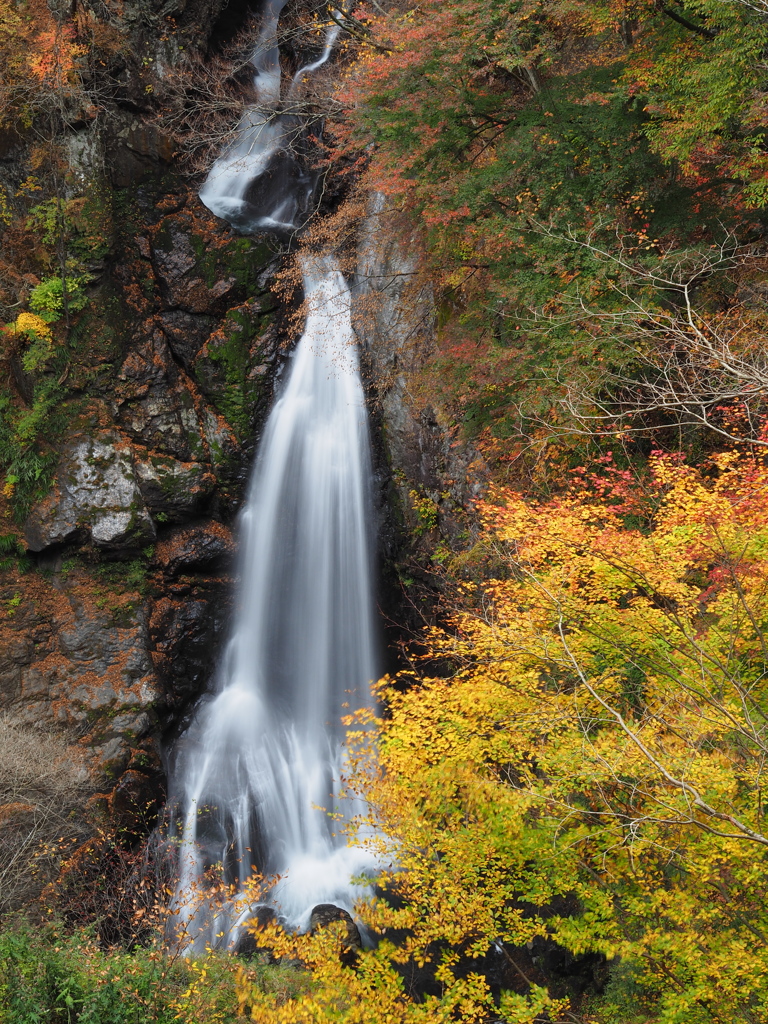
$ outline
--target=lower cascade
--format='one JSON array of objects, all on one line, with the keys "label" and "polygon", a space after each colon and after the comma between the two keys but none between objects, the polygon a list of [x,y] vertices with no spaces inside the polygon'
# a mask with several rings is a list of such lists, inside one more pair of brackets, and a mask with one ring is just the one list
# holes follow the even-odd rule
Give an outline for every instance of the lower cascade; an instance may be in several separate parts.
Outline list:
[{"label": "lower cascade", "polygon": [[[331,903],[349,912],[368,887],[350,879],[375,873],[374,855],[346,844],[345,826],[361,808],[340,795],[345,762],[343,717],[371,704],[370,683],[376,674],[371,574],[369,442],[365,404],[352,325],[349,288],[333,259],[306,258],[303,268],[307,315],[304,332],[293,354],[282,391],[267,421],[243,515],[239,597],[234,628],[219,670],[214,693],[204,702],[176,750],[170,801],[178,809],[180,838],[178,881],[173,906],[177,944],[190,953],[210,947],[235,948],[245,925],[267,901],[288,928],[308,928],[313,906]],[[276,103],[280,68],[273,34],[282,2],[267,3],[261,41],[253,60],[262,107],[250,110],[233,145],[217,160],[200,195],[205,204],[243,230],[261,230],[277,223],[295,230],[300,224],[286,221],[301,205],[280,180],[279,119],[267,105]],[[274,878],[267,895],[249,896],[249,880],[257,873]],[[307,75],[328,58],[332,36],[320,58],[301,71]],[[265,181],[254,191],[256,177]]]},{"label": "lower cascade", "polygon": [[175,798],[184,810],[176,913],[189,946],[232,945],[254,907],[233,902],[215,906],[207,896],[206,870],[221,864],[225,879],[243,890],[254,871],[280,876],[270,898],[289,928],[307,926],[313,904],[334,903],[350,911],[363,889],[350,883],[350,877],[374,870],[371,854],[347,846],[339,817],[350,819],[356,808],[341,809],[337,802],[344,763],[342,715],[370,703],[369,683],[375,673],[368,523],[370,477],[366,413],[351,325],[349,291],[341,273],[330,263],[316,262],[307,268],[305,282],[309,308],[305,331],[295,351],[286,385],[268,420],[243,517],[242,582],[235,629],[221,666],[218,692],[201,708],[178,753]]}]

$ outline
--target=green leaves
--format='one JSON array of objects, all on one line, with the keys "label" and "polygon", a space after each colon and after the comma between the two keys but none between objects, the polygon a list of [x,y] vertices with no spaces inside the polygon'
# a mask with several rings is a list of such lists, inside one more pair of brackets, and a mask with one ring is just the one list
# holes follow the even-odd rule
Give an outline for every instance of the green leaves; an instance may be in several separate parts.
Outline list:
[{"label": "green leaves", "polygon": [[621,366],[626,355],[607,329],[597,332],[574,319],[567,325],[534,323],[533,310],[548,312],[585,301],[593,308],[611,309],[613,283],[636,295],[637,283],[610,281],[608,271],[570,240],[589,237],[608,251],[636,251],[658,260],[664,252],[720,241],[725,229],[744,236],[768,196],[763,135],[767,117],[762,54],[768,50],[768,15],[740,0],[690,0],[666,6],[643,0],[628,7],[610,0],[522,0],[500,3],[489,0],[428,0],[407,13],[372,19],[373,29],[392,52],[367,52],[350,74],[351,115],[360,143],[373,143],[369,181],[419,218],[441,307],[438,361],[427,383],[443,407],[491,452],[513,450],[515,435],[528,443],[537,426],[557,419],[558,378],[578,367]]},{"label": "green leaves", "polygon": [[66,280],[58,276],[45,279],[31,290],[29,301],[29,308],[47,323],[54,323],[62,319],[66,312],[74,313],[83,309],[89,300],[83,289],[88,279],[82,276],[67,277]]}]

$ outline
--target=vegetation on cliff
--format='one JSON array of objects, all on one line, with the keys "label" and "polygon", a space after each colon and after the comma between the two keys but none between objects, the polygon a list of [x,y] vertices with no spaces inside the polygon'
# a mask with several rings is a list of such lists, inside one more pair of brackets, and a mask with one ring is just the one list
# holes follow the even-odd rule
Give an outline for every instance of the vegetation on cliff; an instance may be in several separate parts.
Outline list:
[{"label": "vegetation on cliff", "polygon": [[[366,5],[358,14],[371,44],[348,73],[345,96],[355,105],[343,131],[372,144],[366,181],[388,194],[390,203],[420,218],[429,255],[428,270],[439,300],[439,354],[426,373],[426,386],[481,445],[499,472],[527,446],[567,426],[596,399],[610,397],[609,412],[652,404],[644,390],[675,353],[680,377],[694,354],[695,323],[724,343],[717,369],[723,370],[729,354],[757,364],[764,312],[748,282],[761,279],[766,196],[764,56],[768,35],[768,14],[761,6],[716,0],[664,6],[656,3],[448,2],[430,4]],[[658,403],[652,426],[688,420],[671,405]],[[720,381],[720,392],[697,395],[711,410],[733,391],[734,381]],[[682,336],[656,320],[674,315],[681,320]],[[581,402],[564,401],[579,382]],[[612,374],[620,377],[624,388],[610,387]]]}]

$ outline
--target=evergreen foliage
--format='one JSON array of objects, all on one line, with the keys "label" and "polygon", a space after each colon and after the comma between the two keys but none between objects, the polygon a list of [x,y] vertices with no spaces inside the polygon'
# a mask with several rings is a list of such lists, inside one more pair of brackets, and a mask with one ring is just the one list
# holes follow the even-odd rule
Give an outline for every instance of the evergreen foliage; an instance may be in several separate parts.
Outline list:
[{"label": "evergreen foliage", "polygon": [[[666,299],[620,261],[650,264],[684,250],[705,262],[710,248],[732,235],[741,243],[756,242],[764,232],[765,155],[762,53],[768,43],[768,12],[759,4],[697,0],[670,7],[642,2],[629,6],[604,0],[577,4],[548,0],[503,2],[444,0],[417,5],[365,5],[368,44],[344,84],[354,141],[373,143],[367,181],[388,195],[390,203],[419,217],[429,253],[429,272],[441,302],[440,362],[426,383],[492,460],[512,455],[535,434],[536,421],[564,422],[559,406],[563,380],[583,371],[595,377],[603,366],[631,372],[634,354],[574,315],[583,302],[596,311],[611,311],[632,301],[665,303]],[[557,310],[567,313],[558,325],[541,321]],[[711,309],[732,300],[710,294]]]}]

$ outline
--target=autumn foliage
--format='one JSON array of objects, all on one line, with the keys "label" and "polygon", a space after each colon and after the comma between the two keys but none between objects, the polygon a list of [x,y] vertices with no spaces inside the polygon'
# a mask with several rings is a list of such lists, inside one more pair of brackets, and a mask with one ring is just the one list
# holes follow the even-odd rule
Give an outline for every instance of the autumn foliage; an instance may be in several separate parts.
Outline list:
[{"label": "autumn foliage", "polygon": [[[402,675],[380,686],[387,714],[376,725],[380,768],[373,773],[362,754],[354,784],[368,792],[376,836],[369,840],[393,866],[382,874],[383,896],[360,913],[381,939],[378,949],[364,952],[354,973],[328,954],[333,938],[268,935],[261,940],[308,962],[318,988],[281,1008],[264,993],[248,995],[254,1021],[476,1021],[501,1018],[507,1021],[761,1021],[768,1010],[765,897],[768,875],[762,783],[767,746],[765,660],[768,589],[766,514],[768,467],[762,458],[732,450],[697,471],[678,458],[656,453],[641,480],[618,468],[608,455],[596,472],[577,472],[567,494],[537,505],[507,491],[481,506],[483,526],[477,549],[492,550],[498,577],[480,585],[457,580],[458,602],[450,628],[427,631],[427,657],[454,665],[451,675],[435,678]],[[526,974],[526,949],[553,942],[573,956],[603,954],[613,978],[601,999],[557,990]],[[491,942],[521,969],[506,993],[492,992],[481,968]],[[417,967],[431,972],[437,987],[422,1001],[409,991],[408,979]]]},{"label": "autumn foliage", "polygon": [[[473,441],[497,477],[529,488],[491,490],[433,558],[443,615],[408,652],[413,667],[379,683],[380,712],[352,723],[348,789],[366,797],[371,812],[349,839],[373,846],[382,865],[375,899],[358,909],[372,947],[351,954],[343,926],[292,936],[273,924],[254,934],[262,953],[248,963],[202,959],[179,970],[180,988],[154,1020],[250,1020],[264,1024],[437,1024],[449,1021],[520,1024],[762,1024],[768,1017],[768,842],[762,782],[768,747],[768,540],[764,248],[768,199],[765,68],[768,36],[767,0],[635,0],[426,0],[421,4],[372,2],[306,6],[293,13],[317,47],[331,14],[346,28],[336,93],[328,79],[296,102],[320,135],[308,146],[326,182],[322,200],[334,215],[315,219],[304,242],[332,248],[357,270],[357,231],[375,189],[407,247],[425,249],[417,285],[436,299],[436,350],[406,382],[415,404],[438,406],[455,439]],[[10,225],[0,266],[0,297],[8,310],[2,343],[19,379],[2,408],[6,494],[30,497],[45,473],[33,443],[65,384],[67,334],[86,304],[90,270],[108,255],[112,228],[109,199],[68,193],[62,139],[99,116],[100,73],[121,42],[81,7],[60,19],[38,0],[23,6],[0,0],[0,129],[11,139],[27,134],[30,176],[0,209]],[[228,138],[244,103],[238,84],[247,65],[234,50],[206,63],[196,57],[169,74],[151,117],[198,157]],[[160,896],[99,886],[103,875],[132,880],[137,852],[87,845],[62,881],[75,894],[62,912],[71,925],[92,922],[104,901],[115,905],[101,920],[105,941],[162,942],[149,922]],[[88,944],[72,954],[84,980],[66,1018],[101,997],[119,1002],[119,975]],[[439,533],[444,496],[409,487],[403,487],[419,545]],[[152,988],[169,976],[153,949],[139,1001],[149,1015]],[[283,962],[292,984],[265,983],[263,967]],[[216,972],[226,980],[222,1005],[207,998]],[[0,995],[26,974],[0,972]],[[520,452],[535,451],[537,461],[525,478]],[[77,879],[92,883],[88,900],[78,895]]]},{"label": "autumn foliage", "polygon": [[[645,282],[599,260],[585,242],[647,268],[676,252],[705,254],[731,234],[741,243],[762,238],[765,213],[765,98],[761,55],[768,42],[768,14],[763,5],[729,0],[692,0],[676,5],[641,2],[530,0],[502,4],[489,0],[443,0],[415,5],[362,3],[356,12],[369,40],[347,74],[340,96],[348,102],[345,129],[354,145],[368,145],[368,183],[420,222],[439,303],[439,364],[425,385],[492,459],[501,443],[513,454],[515,437],[532,434],[531,420],[559,420],[560,377],[605,365],[634,372],[631,353],[617,351],[610,336],[595,337],[572,311],[581,303],[602,312],[630,301],[665,301],[645,290]],[[729,305],[739,281],[731,279],[724,294],[709,294],[710,313]],[[559,309],[567,314],[557,326],[540,322]]]}]

